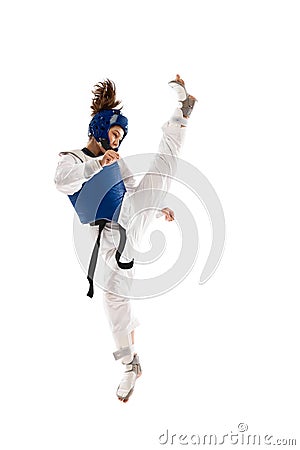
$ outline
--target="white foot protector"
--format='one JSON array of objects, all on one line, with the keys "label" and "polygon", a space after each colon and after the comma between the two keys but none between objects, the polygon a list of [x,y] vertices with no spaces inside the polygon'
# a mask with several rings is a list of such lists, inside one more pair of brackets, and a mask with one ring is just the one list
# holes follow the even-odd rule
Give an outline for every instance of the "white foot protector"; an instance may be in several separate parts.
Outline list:
[{"label": "white foot protector", "polygon": [[127,402],[129,398],[132,394],[135,386],[136,379],[140,377],[142,373],[141,366],[139,362],[139,358],[137,354],[135,354],[133,359],[130,363],[125,365],[125,372],[121,381],[117,389],[116,394],[119,400],[125,403]]},{"label": "white foot protector", "polygon": [[185,101],[188,96],[185,86],[180,83],[177,81],[173,80],[168,83],[171,88],[173,88],[177,95],[178,101]]},{"label": "white foot protector", "polygon": [[177,95],[178,101],[181,102],[181,109],[183,113],[184,118],[188,118],[191,115],[194,105],[197,100],[196,98],[188,94],[184,85],[181,83],[175,80],[172,81],[168,83],[171,88],[173,88]]}]

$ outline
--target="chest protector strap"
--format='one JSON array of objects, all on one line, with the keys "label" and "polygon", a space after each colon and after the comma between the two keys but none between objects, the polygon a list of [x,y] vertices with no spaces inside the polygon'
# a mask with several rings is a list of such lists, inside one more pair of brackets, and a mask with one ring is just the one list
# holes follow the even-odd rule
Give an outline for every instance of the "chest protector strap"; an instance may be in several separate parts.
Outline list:
[{"label": "chest protector strap", "polygon": [[[87,278],[89,282],[89,290],[87,294],[91,299],[94,294],[94,289],[93,282],[100,246],[100,239],[102,231],[105,226],[109,221],[104,219],[101,219],[96,221],[93,225],[98,225],[98,234],[92,253],[89,265]],[[134,259],[128,263],[120,262],[120,258],[125,246],[126,242],[126,230],[119,224],[119,228],[120,238],[118,248],[115,255],[118,266],[122,269],[130,269],[133,267]]]}]

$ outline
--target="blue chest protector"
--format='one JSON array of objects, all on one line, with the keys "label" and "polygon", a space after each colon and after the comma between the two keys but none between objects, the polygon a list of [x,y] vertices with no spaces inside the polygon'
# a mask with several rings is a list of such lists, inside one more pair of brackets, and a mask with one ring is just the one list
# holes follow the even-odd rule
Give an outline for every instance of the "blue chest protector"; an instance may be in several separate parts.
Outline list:
[{"label": "blue chest protector", "polygon": [[85,182],[79,191],[69,196],[70,199],[81,222],[84,224],[90,223],[91,225],[101,219],[117,222],[119,215],[122,202],[126,189],[123,181],[118,163],[116,162],[108,166],[106,166],[89,180]]},{"label": "blue chest protector", "polygon": [[[121,206],[126,190],[122,177],[118,163],[116,162],[108,166],[106,166],[89,180],[83,184],[80,190],[73,194],[68,196],[82,224],[98,225],[99,229],[97,239],[90,260],[87,277],[89,282],[89,290],[87,295],[92,298],[94,293],[93,281],[100,245],[100,239],[102,231],[107,222],[113,221],[118,222]],[[132,269],[134,260],[127,262],[121,262],[120,258],[126,242],[126,230],[119,224],[120,241],[115,255],[118,266],[122,269]]]}]

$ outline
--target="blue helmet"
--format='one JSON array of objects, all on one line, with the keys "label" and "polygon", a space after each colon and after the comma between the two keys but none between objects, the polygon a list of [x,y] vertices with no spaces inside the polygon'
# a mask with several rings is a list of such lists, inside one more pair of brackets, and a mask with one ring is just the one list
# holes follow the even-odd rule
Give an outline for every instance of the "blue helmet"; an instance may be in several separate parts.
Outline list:
[{"label": "blue helmet", "polygon": [[[120,110],[116,109],[111,109],[109,110],[100,110],[92,119],[89,125],[89,136],[93,136],[96,140],[96,141],[101,143],[106,150],[110,149],[110,145],[109,141],[108,132],[111,127],[117,125],[121,127],[124,131],[124,138],[128,132],[128,120],[125,116],[121,114]],[[115,149],[116,151],[119,149]]]}]

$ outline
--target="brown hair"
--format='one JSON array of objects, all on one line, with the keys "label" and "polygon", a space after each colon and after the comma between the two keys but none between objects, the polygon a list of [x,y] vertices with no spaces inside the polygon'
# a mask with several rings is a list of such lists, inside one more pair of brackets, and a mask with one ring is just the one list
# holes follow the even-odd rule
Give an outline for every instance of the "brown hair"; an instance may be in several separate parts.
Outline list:
[{"label": "brown hair", "polygon": [[94,94],[94,98],[92,99],[92,103],[91,107],[92,111],[91,116],[94,117],[100,110],[107,109],[112,109],[120,105],[121,101],[116,100],[116,90],[114,82],[108,79],[100,82],[94,86],[94,90],[91,92]]}]

